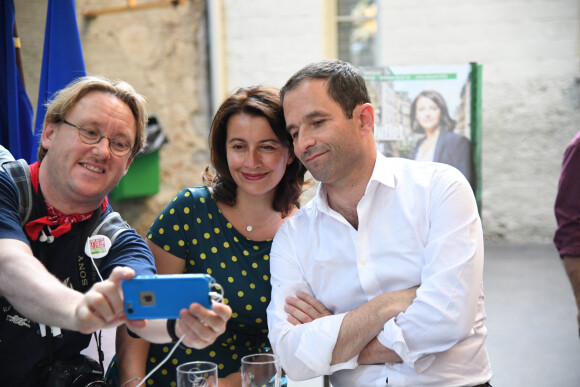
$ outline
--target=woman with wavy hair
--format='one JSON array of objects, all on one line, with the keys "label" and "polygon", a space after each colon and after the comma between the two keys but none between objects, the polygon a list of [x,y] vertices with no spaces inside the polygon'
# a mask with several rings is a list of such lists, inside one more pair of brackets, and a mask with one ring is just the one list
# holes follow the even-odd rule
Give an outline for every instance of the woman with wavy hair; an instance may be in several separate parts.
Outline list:
[{"label": "woman with wavy hair", "polygon": [[467,138],[459,134],[453,133],[455,126],[455,121],[450,117],[445,100],[441,94],[432,90],[421,91],[412,103],[410,115],[412,132],[426,135],[417,142],[413,155],[413,159],[421,161],[430,161],[439,162],[451,165],[460,170],[471,184],[472,167],[470,143]]},{"label": "woman with wavy hair", "polygon": [[[306,170],[294,155],[292,142],[286,129],[278,89],[260,86],[239,90],[223,102],[214,117],[209,136],[211,159],[215,174],[207,167],[202,177],[205,185],[183,189],[154,221],[147,235],[147,242],[154,254],[158,274],[189,273],[209,274],[224,288],[225,302],[234,310],[225,333],[204,350],[178,348],[167,363],[150,378],[147,385],[171,386],[176,380],[176,366],[186,362],[204,360],[218,364],[219,386],[241,386],[240,361],[244,355],[266,351],[269,347],[266,311],[271,294],[269,256],[273,238],[281,224],[298,209]],[[119,385],[134,386],[167,355],[173,344],[160,345],[133,338],[121,331],[118,335],[117,358]]]}]

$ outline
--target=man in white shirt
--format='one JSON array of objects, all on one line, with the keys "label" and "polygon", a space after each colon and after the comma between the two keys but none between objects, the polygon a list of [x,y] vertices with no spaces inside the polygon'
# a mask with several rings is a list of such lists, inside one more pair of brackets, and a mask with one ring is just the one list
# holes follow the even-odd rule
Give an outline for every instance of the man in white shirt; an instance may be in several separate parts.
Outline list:
[{"label": "man in white shirt", "polygon": [[274,352],[280,356],[283,368],[292,379],[300,380],[330,374],[332,386],[487,386],[492,376],[485,343],[486,335],[482,285],[483,259],[483,240],[481,224],[473,194],[468,182],[458,170],[447,165],[388,158],[378,154],[373,137],[374,113],[363,78],[358,70],[348,63],[335,60],[308,65],[293,76],[281,90],[287,128],[293,138],[295,154],[321,184],[315,198],[282,225],[275,237],[271,253],[272,299],[268,309],[269,336]]}]

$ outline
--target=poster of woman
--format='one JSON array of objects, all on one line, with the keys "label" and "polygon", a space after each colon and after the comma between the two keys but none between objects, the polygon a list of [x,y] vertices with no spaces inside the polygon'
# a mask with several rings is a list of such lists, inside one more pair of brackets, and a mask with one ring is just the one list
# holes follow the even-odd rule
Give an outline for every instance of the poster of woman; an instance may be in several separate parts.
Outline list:
[{"label": "poster of woman", "polygon": [[424,90],[416,97],[411,105],[410,114],[411,129],[414,133],[423,135],[416,143],[413,148],[412,159],[420,161],[431,161],[445,163],[453,166],[460,170],[471,183],[472,168],[470,142],[468,138],[461,134],[454,133],[456,121],[449,114],[446,102],[441,94],[433,90]]},{"label": "poster of woman", "polygon": [[362,68],[375,110],[375,141],[380,152],[389,157],[403,157],[421,161],[431,161],[449,164],[461,171],[471,184],[477,197],[480,179],[480,108],[480,82],[474,82],[474,73],[480,74],[481,66],[474,64],[444,66],[408,66],[366,67]]}]

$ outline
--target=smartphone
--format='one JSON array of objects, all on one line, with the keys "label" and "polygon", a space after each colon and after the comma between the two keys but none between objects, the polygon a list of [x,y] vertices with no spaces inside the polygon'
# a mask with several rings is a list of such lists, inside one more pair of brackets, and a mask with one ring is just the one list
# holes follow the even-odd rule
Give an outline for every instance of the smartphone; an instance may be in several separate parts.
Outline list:
[{"label": "smartphone", "polygon": [[211,276],[202,274],[176,274],[172,275],[137,276],[132,279],[122,281],[125,314],[130,319],[178,319],[180,310],[189,307],[191,303],[196,302],[209,309],[212,304],[210,294],[210,289],[215,281]]}]

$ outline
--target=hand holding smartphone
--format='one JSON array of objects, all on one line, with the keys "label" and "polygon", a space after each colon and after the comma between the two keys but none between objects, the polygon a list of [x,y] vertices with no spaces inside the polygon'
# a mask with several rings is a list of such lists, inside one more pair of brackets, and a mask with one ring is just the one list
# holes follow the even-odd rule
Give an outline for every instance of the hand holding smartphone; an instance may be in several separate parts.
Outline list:
[{"label": "hand holding smartphone", "polygon": [[132,279],[122,281],[125,314],[130,320],[143,319],[177,319],[181,309],[186,309],[195,302],[209,309],[212,305],[210,290],[215,281],[211,276],[202,274],[174,274],[171,275],[137,276]]}]

